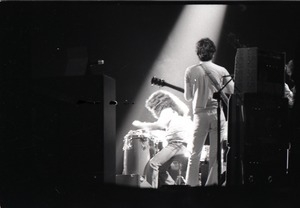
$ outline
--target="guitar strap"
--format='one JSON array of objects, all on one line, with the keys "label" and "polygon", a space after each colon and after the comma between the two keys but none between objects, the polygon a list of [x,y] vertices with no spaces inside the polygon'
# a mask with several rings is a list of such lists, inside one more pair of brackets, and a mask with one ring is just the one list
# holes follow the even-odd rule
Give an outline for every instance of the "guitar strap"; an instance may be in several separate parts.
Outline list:
[{"label": "guitar strap", "polygon": [[227,106],[228,106],[229,100],[225,93],[221,90],[221,85],[220,87],[219,83],[211,73],[211,72],[206,69],[206,67],[205,67],[201,64],[200,66],[202,67],[207,75],[215,86],[218,91],[219,93],[220,91],[220,96],[223,101],[226,105]]}]

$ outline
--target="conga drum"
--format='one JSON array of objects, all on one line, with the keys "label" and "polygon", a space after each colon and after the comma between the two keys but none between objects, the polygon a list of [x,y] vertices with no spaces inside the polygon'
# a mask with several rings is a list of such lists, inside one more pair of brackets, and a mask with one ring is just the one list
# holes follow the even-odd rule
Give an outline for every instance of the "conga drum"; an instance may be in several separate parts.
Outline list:
[{"label": "conga drum", "polygon": [[123,169],[123,173],[124,175],[133,174],[137,174],[141,176],[143,176],[146,165],[150,159],[150,145],[149,143],[150,139],[150,135],[141,130],[137,130],[135,131],[129,131],[129,132],[124,138],[124,144],[123,148],[124,152]]}]

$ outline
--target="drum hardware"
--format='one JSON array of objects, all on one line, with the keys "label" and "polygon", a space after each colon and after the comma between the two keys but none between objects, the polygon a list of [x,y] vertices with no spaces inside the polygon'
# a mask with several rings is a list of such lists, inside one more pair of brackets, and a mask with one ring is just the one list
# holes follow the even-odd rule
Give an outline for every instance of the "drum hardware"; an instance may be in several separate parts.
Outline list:
[{"label": "drum hardware", "polygon": [[132,143],[133,139],[139,139],[142,143],[143,150],[147,148],[149,146],[148,141],[148,139],[152,139],[149,133],[147,133],[143,130],[135,130],[137,131],[130,130],[125,136],[123,141],[124,141],[123,151],[124,150],[128,150],[132,149]]},{"label": "drum hardware", "polygon": [[146,166],[150,159],[151,158],[159,151],[160,151],[159,148],[160,144],[159,143],[151,133],[142,129],[137,129],[139,130],[131,130],[124,136],[124,140],[123,150],[124,152],[123,167],[124,165],[122,174],[138,174],[142,176],[144,175],[144,173]]},{"label": "drum hardware", "polygon": [[186,182],[183,176],[182,175],[182,164],[183,163],[176,161],[178,164],[178,176],[177,176],[175,184],[178,185],[185,185],[186,183]]}]

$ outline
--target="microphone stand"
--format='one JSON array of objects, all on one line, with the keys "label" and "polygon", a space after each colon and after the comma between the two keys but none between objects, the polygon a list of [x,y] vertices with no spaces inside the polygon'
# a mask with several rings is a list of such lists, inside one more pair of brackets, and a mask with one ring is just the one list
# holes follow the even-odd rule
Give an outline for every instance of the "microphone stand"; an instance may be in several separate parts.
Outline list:
[{"label": "microphone stand", "polygon": [[[217,93],[215,93],[215,94],[217,98],[218,105],[217,110],[217,115],[218,123],[217,128],[218,132],[217,137],[218,138],[217,145],[217,154],[218,172],[218,185],[221,186],[221,164],[222,166],[221,159],[221,95],[220,97],[221,92],[228,84],[230,82],[234,79],[232,77],[223,87],[219,89]],[[229,110],[229,106],[228,106],[227,105],[227,110]],[[228,104],[229,105],[229,102]]]}]

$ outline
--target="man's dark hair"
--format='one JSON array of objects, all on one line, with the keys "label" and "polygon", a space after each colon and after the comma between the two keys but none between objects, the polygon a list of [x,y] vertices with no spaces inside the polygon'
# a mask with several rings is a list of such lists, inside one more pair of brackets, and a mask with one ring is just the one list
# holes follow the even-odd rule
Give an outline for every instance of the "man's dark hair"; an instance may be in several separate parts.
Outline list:
[{"label": "man's dark hair", "polygon": [[213,41],[208,38],[203,38],[197,42],[196,48],[196,52],[198,56],[201,61],[208,61],[212,59],[214,54],[216,51],[216,47]]}]

